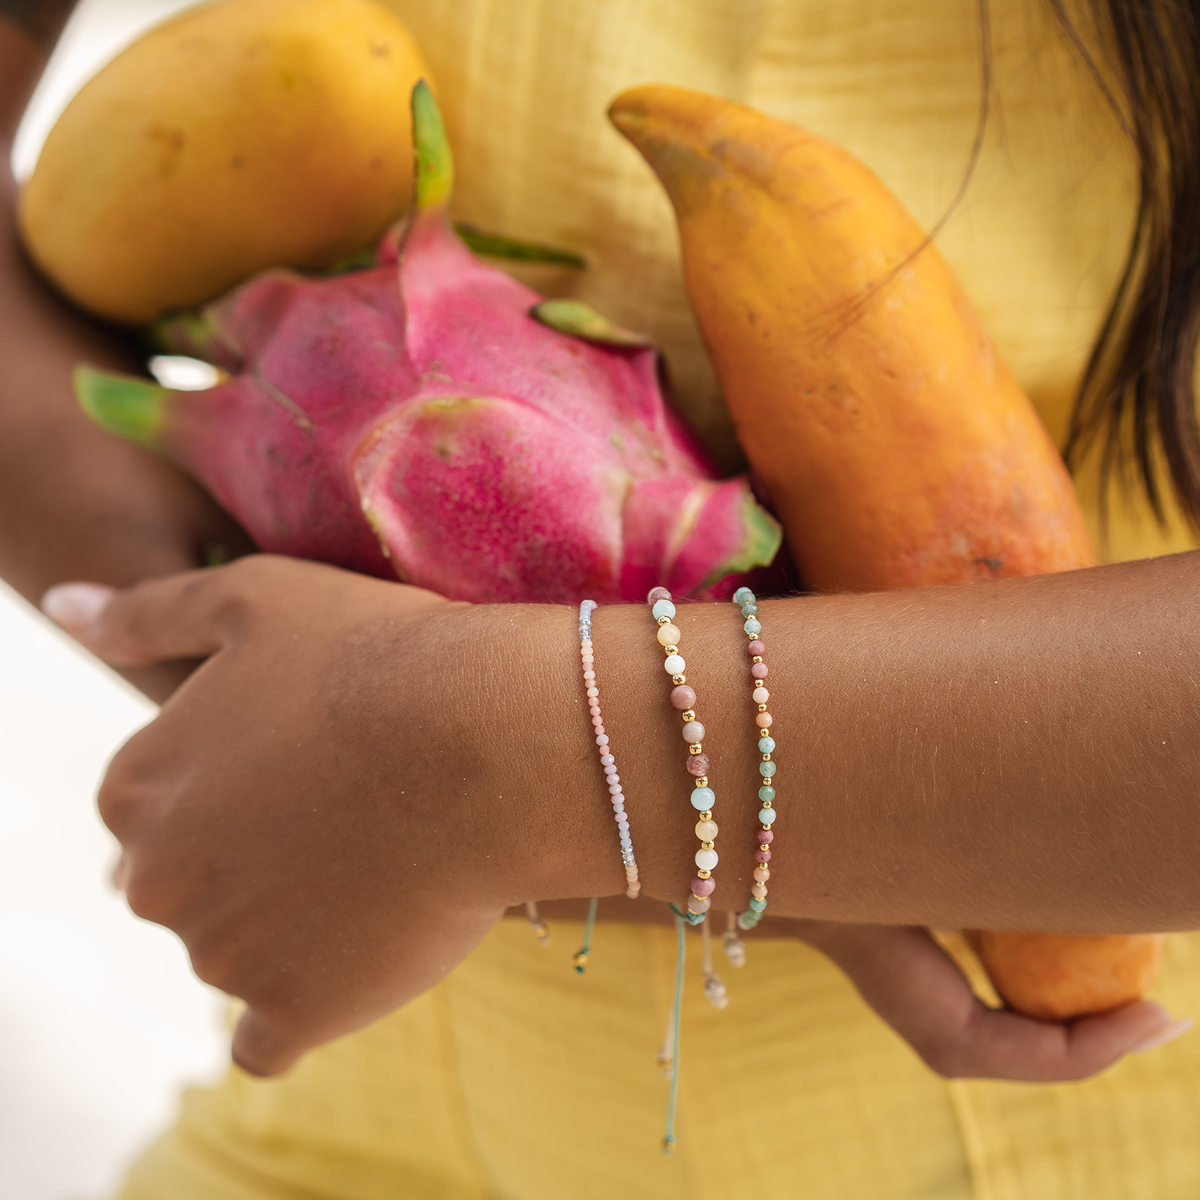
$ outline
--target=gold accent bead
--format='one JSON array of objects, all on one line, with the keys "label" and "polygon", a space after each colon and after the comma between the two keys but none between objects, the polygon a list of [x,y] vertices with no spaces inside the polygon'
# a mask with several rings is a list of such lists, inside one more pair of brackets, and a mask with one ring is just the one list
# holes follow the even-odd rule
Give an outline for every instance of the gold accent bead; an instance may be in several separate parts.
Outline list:
[{"label": "gold accent bead", "polygon": [[756,664],[760,664],[764,661],[762,656],[752,656],[752,663]]},{"label": "gold accent bead", "polygon": [[756,709],[760,712],[767,712],[767,704],[759,704]]},{"label": "gold accent bead", "polygon": [[766,809],[773,808],[774,804],[773,801],[763,801],[760,808]]},{"label": "gold accent bead", "polygon": [[760,843],[760,850],[765,851],[770,851],[770,843]]},{"label": "gold accent bead", "polygon": [[767,762],[772,761],[771,754],[767,753],[761,756],[763,762]]},{"label": "gold accent bead", "polygon": [[683,685],[686,681],[686,676],[682,674],[678,675],[674,675],[671,677],[673,685]]},{"label": "gold accent bead", "polygon": [[681,714],[681,718],[684,723],[692,721],[696,719],[696,715],[695,711],[690,709],[685,711]]},{"label": "gold accent bead", "polygon": [[705,821],[712,820],[713,815],[711,810],[705,810],[700,813],[700,819]]},{"label": "gold accent bead", "polygon": [[688,745],[690,755],[697,755],[702,753],[702,743],[693,743]]},{"label": "gold accent bead", "polygon": [[708,786],[708,776],[701,776],[696,778],[696,787],[704,787]]},{"label": "gold accent bead", "polygon": [[665,655],[668,656],[680,653],[678,645],[668,645],[664,647]]},{"label": "gold accent bead", "polygon": [[701,841],[701,848],[705,850],[710,850],[715,848],[715,843],[711,841]]},{"label": "gold accent bead", "polygon": [[657,625],[662,626],[670,623],[671,619],[672,618],[665,616],[656,619]]},{"label": "gold accent bead", "polygon": [[699,878],[706,879],[711,877],[711,871],[705,870],[698,870],[697,874]]}]

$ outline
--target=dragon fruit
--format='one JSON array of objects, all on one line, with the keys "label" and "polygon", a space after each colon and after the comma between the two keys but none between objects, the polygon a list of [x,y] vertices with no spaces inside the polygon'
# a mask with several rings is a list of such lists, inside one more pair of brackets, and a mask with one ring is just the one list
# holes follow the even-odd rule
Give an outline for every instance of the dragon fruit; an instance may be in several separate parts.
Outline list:
[{"label": "dragon fruit", "polygon": [[75,384],[84,409],[103,426],[168,455],[204,482],[264,550],[319,560],[476,602],[550,602],[640,600],[657,583],[680,595],[724,597],[736,586],[738,574],[772,561],[781,541],[779,526],[756,502],[745,477],[720,481],[697,443],[663,401],[658,357],[652,346],[573,301],[547,301],[469,252],[447,218],[454,168],[435,100],[423,82],[413,92],[416,185],[413,211],[403,228],[383,238],[372,268],[318,279],[270,269],[199,312],[166,320],[159,333],[169,350],[205,359],[223,370],[219,383],[203,391],[179,391],[81,366]]}]

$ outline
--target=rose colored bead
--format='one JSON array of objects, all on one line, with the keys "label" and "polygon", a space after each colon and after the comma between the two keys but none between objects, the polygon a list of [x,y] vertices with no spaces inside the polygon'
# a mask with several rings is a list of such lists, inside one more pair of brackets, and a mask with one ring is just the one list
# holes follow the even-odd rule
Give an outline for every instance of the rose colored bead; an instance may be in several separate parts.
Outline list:
[{"label": "rose colored bead", "polygon": [[693,709],[696,703],[696,692],[688,685],[679,685],[674,688],[670,695],[670,701],[673,707],[681,711]]},{"label": "rose colored bead", "polygon": [[766,663],[756,663],[751,665],[751,674],[756,679],[762,679],[766,678],[769,672]]},{"label": "rose colored bead", "polygon": [[764,899],[767,894],[767,889],[764,885],[756,883],[751,889],[752,895],[757,899]]},{"label": "rose colored bead", "polygon": [[749,642],[747,649],[750,657],[761,656],[765,654],[765,645],[761,640],[756,639]]},{"label": "rose colored bead", "polygon": [[596,727],[598,732],[602,730],[603,726],[602,721],[602,716],[598,714],[592,717],[592,724]]},{"label": "rose colored bead", "polygon": [[772,830],[759,830],[758,841],[759,843],[768,845],[773,842],[774,834]]},{"label": "rose colored bead", "polygon": [[771,857],[771,851],[759,849],[755,854],[755,860],[760,863],[765,863],[770,861]]},{"label": "rose colored bead", "polygon": [[647,597],[647,603],[652,604],[659,600],[671,600],[671,593],[663,587],[659,586],[650,590]]},{"label": "rose colored bead", "polygon": [[686,769],[692,775],[697,777],[707,775],[710,764],[709,756],[705,754],[700,754],[696,755],[690,755],[686,763]]},{"label": "rose colored bead", "polygon": [[702,897],[711,895],[715,888],[715,880],[711,878],[706,879],[696,878],[692,882],[692,890],[695,895]]},{"label": "rose colored bead", "polygon": [[754,878],[761,883],[765,883],[770,877],[770,872],[768,868],[764,866],[760,866],[754,870]]},{"label": "rose colored bead", "polygon": [[754,703],[759,704],[768,703],[770,692],[764,687],[756,687],[752,693],[752,699]]},{"label": "rose colored bead", "polygon": [[772,725],[773,719],[770,713],[760,713],[755,716],[756,724],[759,728],[766,729]]}]

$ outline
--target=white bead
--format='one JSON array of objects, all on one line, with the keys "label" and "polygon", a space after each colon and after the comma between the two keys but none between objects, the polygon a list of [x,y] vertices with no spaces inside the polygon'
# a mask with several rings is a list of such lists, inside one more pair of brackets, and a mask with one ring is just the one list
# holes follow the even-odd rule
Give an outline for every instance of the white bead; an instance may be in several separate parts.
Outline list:
[{"label": "white bead", "polygon": [[690,745],[702,742],[705,735],[705,727],[698,721],[690,721],[683,725],[681,732],[684,741]]},{"label": "white bead", "polygon": [[686,663],[682,656],[676,654],[667,656],[664,661],[664,669],[668,675],[672,675],[683,674],[686,668]]},{"label": "white bead", "polygon": [[760,686],[755,688],[752,694],[752,699],[755,704],[764,704],[768,702],[769,698],[769,690]]},{"label": "white bead", "polygon": [[719,860],[716,850],[709,850],[701,849],[696,852],[694,861],[698,869],[711,871],[715,868]]}]

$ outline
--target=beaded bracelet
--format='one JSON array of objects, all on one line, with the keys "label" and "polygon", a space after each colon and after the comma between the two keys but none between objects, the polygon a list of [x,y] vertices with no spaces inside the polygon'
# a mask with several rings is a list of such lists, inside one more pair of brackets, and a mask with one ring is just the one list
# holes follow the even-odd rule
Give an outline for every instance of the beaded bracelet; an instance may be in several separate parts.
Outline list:
[{"label": "beaded bracelet", "polygon": [[760,639],[761,629],[755,595],[748,587],[741,587],[734,593],[733,602],[740,605],[744,621],[743,630],[750,639],[747,649],[751,657],[752,700],[756,706],[755,731],[761,756],[759,771],[762,781],[758,794],[761,804],[758,819],[762,827],[757,837],[756,864],[752,896],[747,910],[738,915],[737,924],[743,930],[750,931],[758,923],[767,907],[767,882],[770,877],[771,844],[774,838],[772,826],[777,816],[774,806],[776,765],[771,756],[776,744],[769,732],[773,719],[767,708],[770,693],[764,684],[769,671],[764,661],[765,645]]},{"label": "beaded bracelet", "polygon": [[621,857],[627,879],[626,896],[635,900],[640,892],[640,883],[623,791],[609,739],[604,727],[596,678],[592,634],[591,616],[598,604],[591,599],[582,601],[579,611],[579,625],[580,647],[584,683],[601,764],[604,770],[619,835]]},{"label": "beaded bracelet", "polygon": [[692,895],[688,899],[686,913],[672,906],[679,916],[694,926],[702,923],[711,904],[711,895],[716,887],[711,875],[719,860],[714,843],[718,830],[711,811],[716,797],[707,780],[710,760],[703,750],[704,727],[695,717],[696,692],[686,684],[686,663],[679,653],[680,630],[671,622],[676,612],[669,590],[657,586],[647,594],[652,614],[659,627],[657,638],[665,653],[664,668],[671,677],[674,687],[670,695],[671,705],[681,712],[683,723],[682,733],[689,750],[686,768],[695,781],[690,801],[700,818],[694,829],[701,846],[694,856],[698,874],[691,884]]}]

